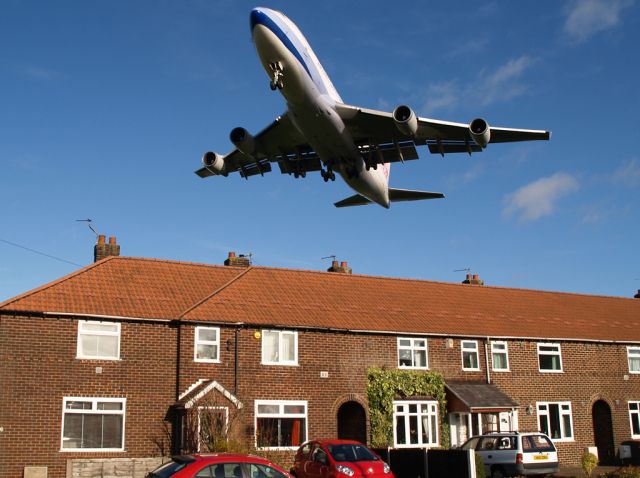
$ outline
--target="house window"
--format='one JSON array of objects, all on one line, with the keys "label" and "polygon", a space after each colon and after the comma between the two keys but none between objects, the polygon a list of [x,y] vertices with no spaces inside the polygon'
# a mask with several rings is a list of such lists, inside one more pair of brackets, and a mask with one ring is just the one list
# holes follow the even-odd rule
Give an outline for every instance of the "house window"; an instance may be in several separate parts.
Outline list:
[{"label": "house window", "polygon": [[479,370],[478,345],[478,341],[466,341],[461,341],[462,357],[462,369],[470,371],[473,370]]},{"label": "house window", "polygon": [[538,402],[537,404],[539,429],[550,437],[553,441],[573,441],[573,435],[571,402]]},{"label": "house window", "polygon": [[430,447],[439,445],[438,426],[438,405],[436,401],[393,401],[394,409],[393,419],[394,431],[394,447],[410,447],[423,446]]},{"label": "house window", "polygon": [[493,371],[509,371],[508,354],[508,349],[507,342],[501,341],[491,341],[492,365]]},{"label": "house window", "polygon": [[628,402],[631,431],[632,438],[636,439],[640,438],[640,402],[635,401]]},{"label": "house window", "polygon": [[120,353],[120,338],[121,324],[112,322],[88,321],[78,321],[78,328],[77,351],[77,358],[86,359],[118,360]]},{"label": "house window", "polygon": [[640,347],[633,347],[629,346],[631,347],[627,347],[628,362],[629,368],[629,373],[640,373]]},{"label": "house window", "polygon": [[212,327],[196,327],[195,334],[194,361],[201,362],[219,362],[220,342],[220,329]]},{"label": "house window", "polygon": [[228,408],[217,406],[202,406],[198,408],[198,452],[207,452],[218,451],[221,445],[227,441],[228,415]]},{"label": "house window", "polygon": [[63,402],[62,435],[62,442],[61,447],[62,451],[124,451],[124,427],[126,398],[84,398],[64,397]]},{"label": "house window", "polygon": [[538,350],[539,368],[539,372],[562,372],[562,365],[560,344],[538,343],[537,346]]},{"label": "house window", "polygon": [[398,338],[398,366],[401,368],[405,368],[428,369],[428,358],[427,339],[421,338]]},{"label": "house window", "polygon": [[262,330],[262,364],[288,365],[297,365],[297,332],[291,331]]},{"label": "house window", "polygon": [[256,423],[255,427],[256,439],[256,447],[261,448],[294,448],[306,441],[307,431],[307,401],[256,401]]}]

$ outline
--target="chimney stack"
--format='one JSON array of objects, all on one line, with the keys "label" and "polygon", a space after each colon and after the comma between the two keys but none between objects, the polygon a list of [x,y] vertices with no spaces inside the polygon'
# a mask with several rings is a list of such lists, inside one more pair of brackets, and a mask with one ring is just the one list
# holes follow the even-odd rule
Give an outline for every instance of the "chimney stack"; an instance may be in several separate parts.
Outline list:
[{"label": "chimney stack", "polygon": [[237,257],[235,252],[228,252],[228,258],[224,262],[224,266],[247,267],[251,266],[250,258],[245,256],[246,255],[241,254]]},{"label": "chimney stack", "polygon": [[352,274],[352,270],[348,265],[347,261],[338,262],[337,260],[333,260],[332,263],[331,267],[326,270],[329,272],[334,272],[348,274]]},{"label": "chimney stack", "polygon": [[105,235],[98,235],[98,241],[94,247],[94,262],[96,262],[110,256],[120,256],[120,245],[118,245],[115,236],[110,236],[107,244]]},{"label": "chimney stack", "polygon": [[484,281],[480,279],[478,274],[466,274],[466,279],[462,281],[462,284],[479,285],[484,285]]},{"label": "chimney stack", "polygon": [[640,299],[640,288],[637,293],[633,296],[635,297],[633,298]]}]

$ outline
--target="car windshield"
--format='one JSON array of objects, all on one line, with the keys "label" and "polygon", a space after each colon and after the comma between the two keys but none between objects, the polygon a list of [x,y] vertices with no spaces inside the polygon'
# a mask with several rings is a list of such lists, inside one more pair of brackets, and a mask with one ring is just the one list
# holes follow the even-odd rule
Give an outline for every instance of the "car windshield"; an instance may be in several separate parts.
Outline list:
[{"label": "car windshield", "polygon": [[150,478],[169,478],[179,471],[186,467],[191,461],[187,460],[173,460],[175,461],[168,462],[162,465],[153,471],[147,476]]},{"label": "car windshield", "polygon": [[358,444],[338,444],[334,445],[330,445],[327,447],[331,455],[335,461],[342,462],[375,461],[380,459],[369,450],[366,446]]}]

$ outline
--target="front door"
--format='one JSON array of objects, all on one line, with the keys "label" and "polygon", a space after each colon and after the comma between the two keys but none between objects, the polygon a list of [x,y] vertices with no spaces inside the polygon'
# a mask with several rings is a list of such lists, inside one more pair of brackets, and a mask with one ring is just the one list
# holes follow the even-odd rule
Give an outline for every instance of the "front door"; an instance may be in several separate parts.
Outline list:
[{"label": "front door", "polygon": [[598,400],[593,404],[592,413],[594,436],[594,441],[598,451],[599,460],[601,465],[613,465],[615,460],[611,410],[606,401],[602,400]]},{"label": "front door", "polygon": [[338,439],[344,439],[355,440],[367,444],[366,427],[366,414],[364,408],[358,402],[352,401],[348,401],[340,407],[337,414],[338,434]]}]

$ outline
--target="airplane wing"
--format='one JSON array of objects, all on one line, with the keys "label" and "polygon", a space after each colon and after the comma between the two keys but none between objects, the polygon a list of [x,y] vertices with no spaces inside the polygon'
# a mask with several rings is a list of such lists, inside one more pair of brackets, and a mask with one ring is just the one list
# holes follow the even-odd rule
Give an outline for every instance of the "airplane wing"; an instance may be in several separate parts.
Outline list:
[{"label": "airplane wing", "polygon": [[[309,171],[316,171],[321,169],[321,163],[319,158],[293,124],[286,112],[254,137],[255,153],[251,155],[245,154],[237,148],[224,156],[225,174],[237,172],[244,178],[259,174],[263,175],[272,170],[271,163],[277,162],[282,174],[291,174],[303,176]],[[220,174],[206,166],[196,171],[197,175],[204,178],[210,176]]]},{"label": "airplane wing", "polygon": [[[336,105],[338,113],[349,128],[356,142],[366,143],[372,145],[427,145],[431,153],[440,154],[465,152],[469,154],[482,151],[482,147],[475,142],[470,132],[469,124],[460,123],[417,117],[417,130],[415,135],[407,135],[398,130],[392,113],[348,105]],[[495,143],[536,140],[547,140],[551,137],[548,131],[490,127],[490,138],[489,143]],[[404,157],[399,154],[397,160],[416,159],[417,153],[414,157]]]}]

